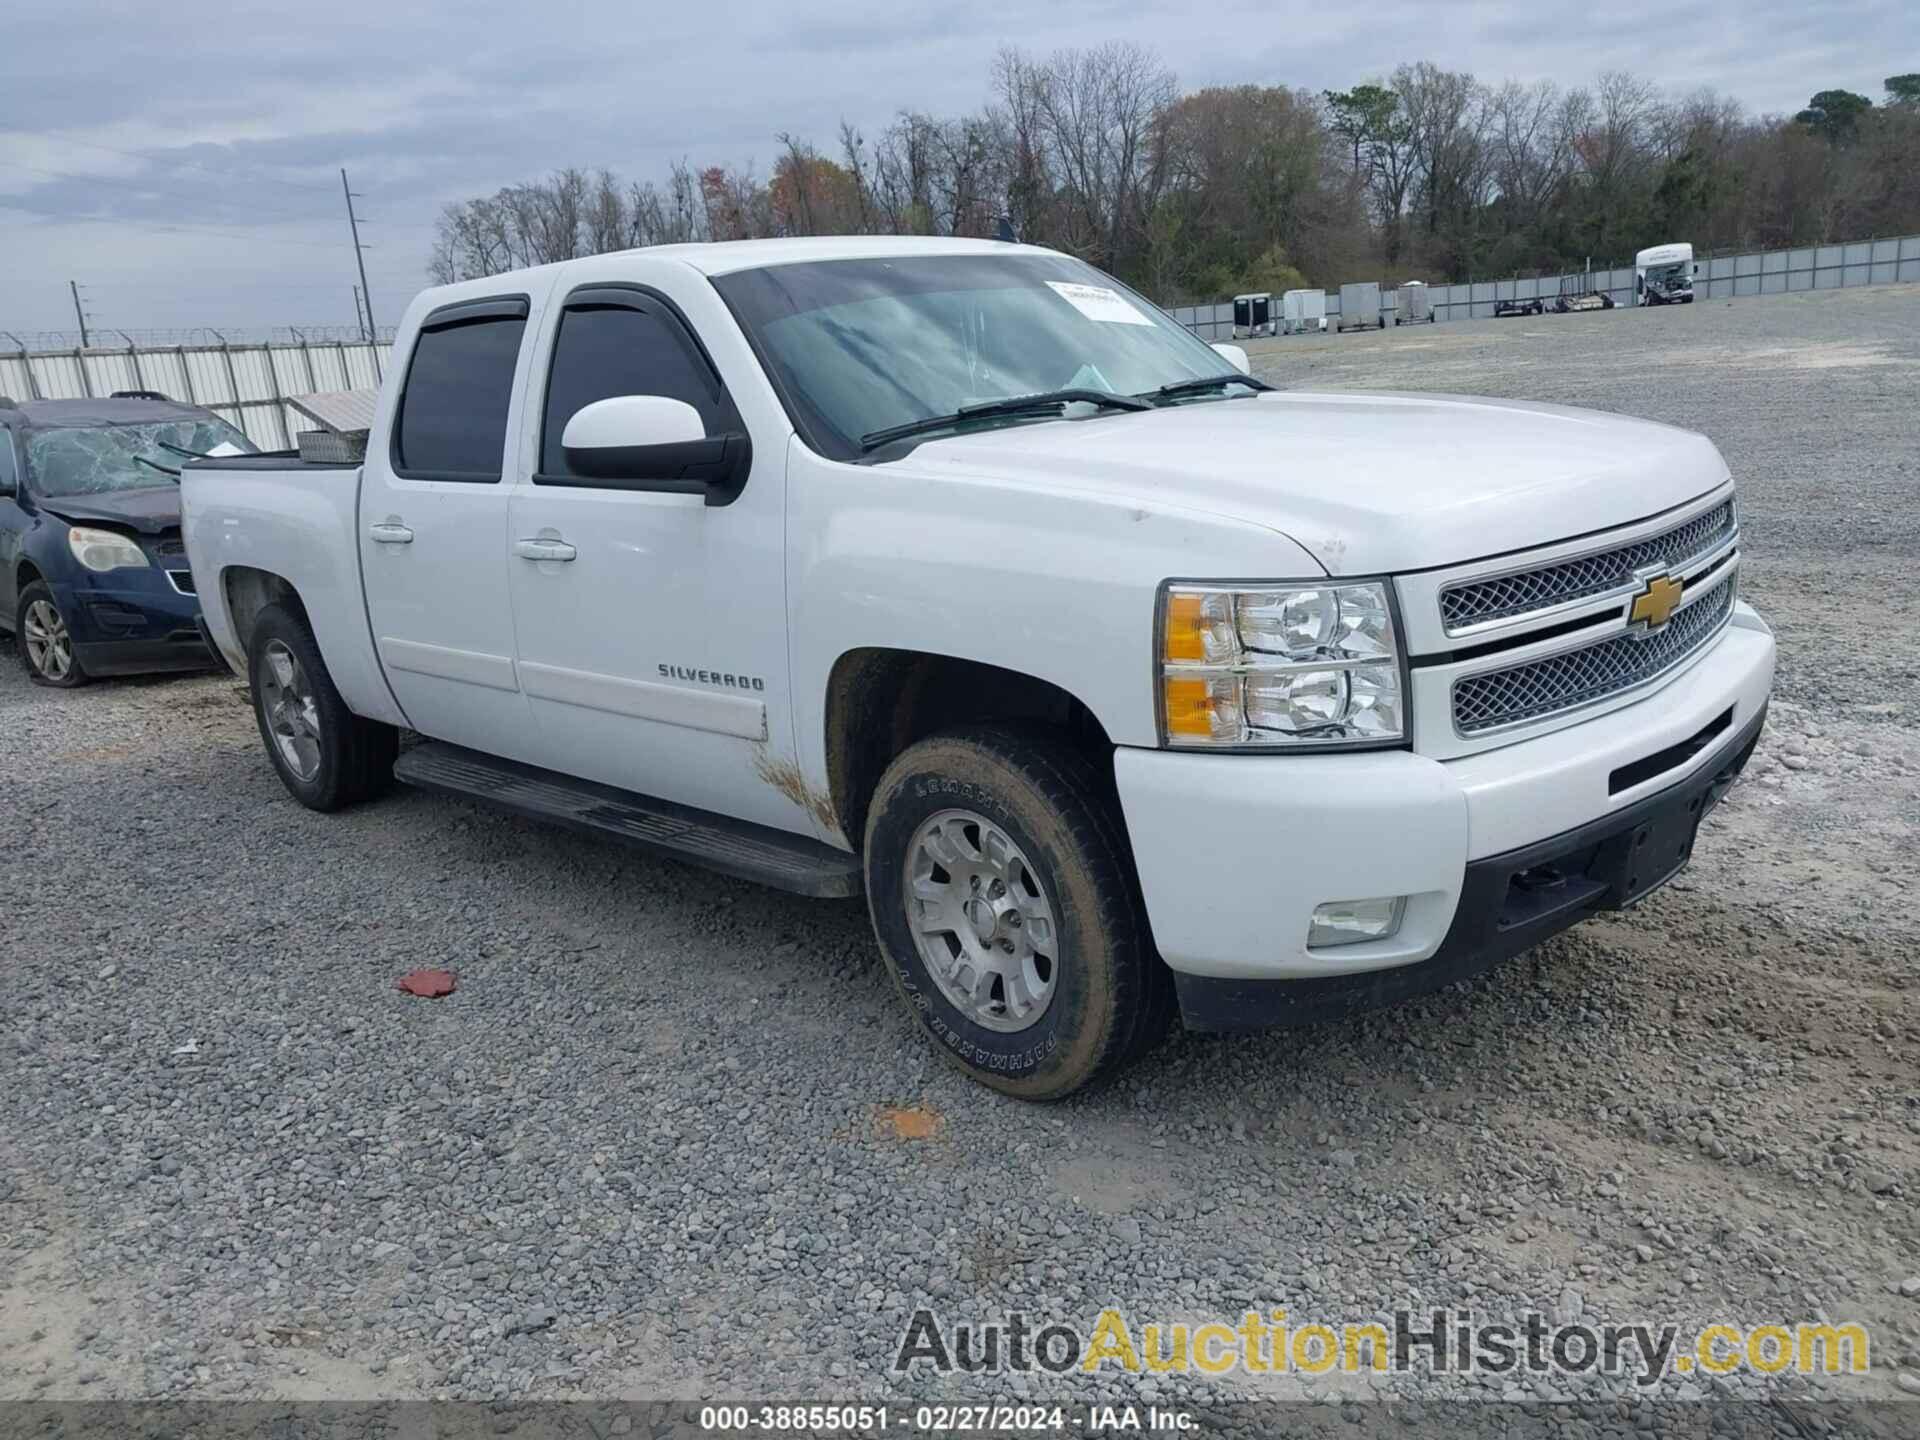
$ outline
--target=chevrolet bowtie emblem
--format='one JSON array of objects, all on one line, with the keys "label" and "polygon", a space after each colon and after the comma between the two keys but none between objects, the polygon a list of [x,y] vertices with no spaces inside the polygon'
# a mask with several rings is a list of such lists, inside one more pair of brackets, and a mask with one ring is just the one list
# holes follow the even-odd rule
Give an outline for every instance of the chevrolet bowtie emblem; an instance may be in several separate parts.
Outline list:
[{"label": "chevrolet bowtie emblem", "polygon": [[1658,630],[1668,622],[1683,593],[1682,583],[1668,576],[1658,576],[1648,580],[1643,590],[1633,599],[1629,613],[1629,623],[1645,625],[1648,630]]}]

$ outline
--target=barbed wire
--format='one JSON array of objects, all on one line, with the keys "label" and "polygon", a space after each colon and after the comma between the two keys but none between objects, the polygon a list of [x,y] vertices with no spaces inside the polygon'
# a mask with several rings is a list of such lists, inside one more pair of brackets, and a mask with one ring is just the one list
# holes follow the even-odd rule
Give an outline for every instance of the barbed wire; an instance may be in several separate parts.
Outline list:
[{"label": "barbed wire", "polygon": [[[136,348],[218,348],[222,346],[278,346],[366,344],[364,329],[352,325],[318,324],[300,326],[158,329],[130,329],[90,328],[84,348],[78,331],[11,331],[0,327],[0,353],[70,353],[78,349],[106,353]],[[382,326],[377,329],[376,344],[392,344],[396,327]]]}]

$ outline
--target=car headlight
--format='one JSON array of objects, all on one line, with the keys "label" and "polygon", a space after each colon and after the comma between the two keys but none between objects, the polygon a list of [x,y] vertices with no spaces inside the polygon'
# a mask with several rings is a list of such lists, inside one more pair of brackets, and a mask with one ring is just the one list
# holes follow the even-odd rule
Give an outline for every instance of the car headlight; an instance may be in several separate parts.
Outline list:
[{"label": "car headlight", "polygon": [[1164,586],[1160,597],[1158,677],[1163,744],[1182,747],[1302,749],[1392,744],[1406,740],[1405,678],[1389,584],[1384,580],[1328,582],[1226,587],[1182,582]]},{"label": "car headlight", "polygon": [[137,568],[150,566],[148,557],[133,540],[121,533],[76,526],[69,530],[68,541],[72,554],[86,569],[102,572],[122,568]]}]

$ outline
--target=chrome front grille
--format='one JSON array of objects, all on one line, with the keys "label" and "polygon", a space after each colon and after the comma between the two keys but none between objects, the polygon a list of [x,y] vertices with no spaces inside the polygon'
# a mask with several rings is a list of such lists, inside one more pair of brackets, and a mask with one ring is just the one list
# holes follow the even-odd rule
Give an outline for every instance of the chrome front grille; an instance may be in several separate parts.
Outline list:
[{"label": "chrome front grille", "polygon": [[1704,554],[1731,537],[1736,529],[1732,499],[1665,532],[1621,546],[1534,569],[1464,583],[1442,590],[1440,604],[1443,626],[1449,634],[1613,590],[1630,582],[1638,570],[1655,565],[1675,567]]},{"label": "chrome front grille", "polygon": [[1463,737],[1479,735],[1575,709],[1640,686],[1683,661],[1719,632],[1731,615],[1736,587],[1731,570],[1723,574],[1712,591],[1675,612],[1665,627],[1653,632],[1616,634],[1603,641],[1522,664],[1463,677],[1453,684],[1452,707],[1455,730]]}]

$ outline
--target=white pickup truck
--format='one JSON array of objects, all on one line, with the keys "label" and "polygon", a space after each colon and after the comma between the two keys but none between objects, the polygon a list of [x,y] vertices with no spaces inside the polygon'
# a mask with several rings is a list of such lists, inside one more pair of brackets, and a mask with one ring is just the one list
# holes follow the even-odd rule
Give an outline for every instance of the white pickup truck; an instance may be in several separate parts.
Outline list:
[{"label": "white pickup truck", "polygon": [[1059,1097],[1110,1074],[1180,1016],[1199,1029],[1304,1021],[1434,988],[1651,891],[1687,862],[1699,823],[1744,766],[1761,730],[1775,666],[1772,632],[1735,594],[1740,549],[1732,478],[1710,441],[1668,426],[1543,405],[1422,395],[1277,392],[1247,375],[1244,352],[1205,345],[1119,283],[1060,253],[988,241],[810,239],[662,248],[586,258],[423,292],[405,314],[363,466],[253,456],[189,463],[182,482],[186,544],[211,640],[251,686],[267,755],[296,799],[324,811],[375,795],[395,777],[811,895],[864,896],[899,992],[940,1050],[983,1082],[1033,1100]]}]

